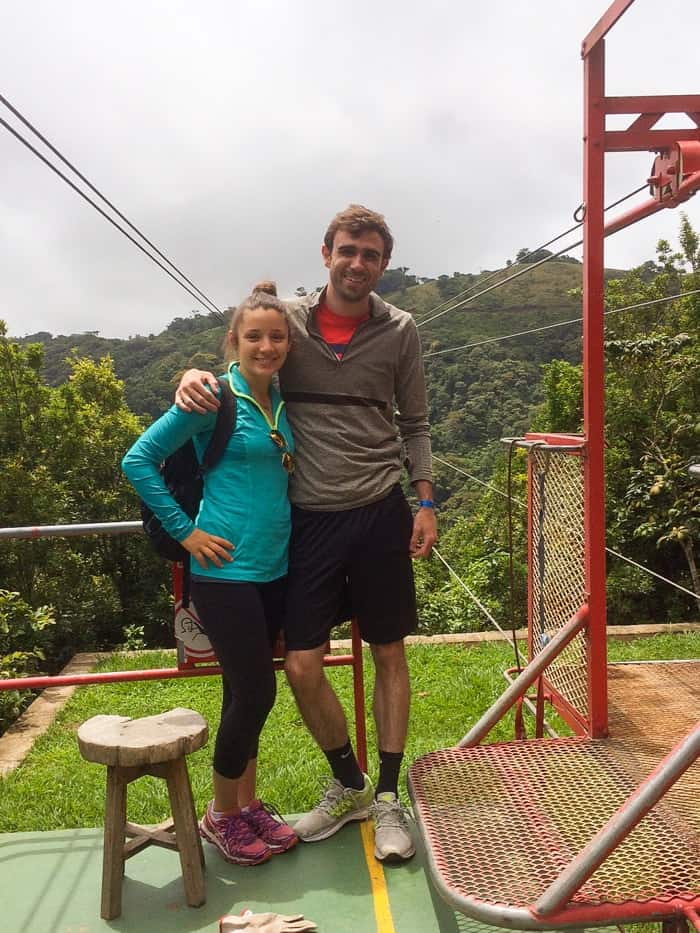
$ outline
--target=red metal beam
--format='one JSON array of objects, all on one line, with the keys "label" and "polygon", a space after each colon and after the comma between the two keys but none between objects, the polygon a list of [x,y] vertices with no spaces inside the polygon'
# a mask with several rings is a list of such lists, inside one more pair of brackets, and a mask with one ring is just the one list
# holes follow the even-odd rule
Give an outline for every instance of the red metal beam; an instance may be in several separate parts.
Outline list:
[{"label": "red metal beam", "polygon": [[632,4],[635,0],[615,0],[609,8],[603,15],[583,41],[582,46],[581,55],[585,59],[605,36],[607,33]]},{"label": "red metal beam", "polygon": [[700,141],[700,129],[686,128],[680,129],[674,129],[639,131],[625,130],[608,131],[604,133],[604,140],[605,152],[653,151],[669,148],[679,141]]},{"label": "red metal beam", "polygon": [[640,204],[634,208],[616,218],[605,226],[605,237],[611,235],[661,210],[676,206],[693,195],[700,187],[700,172],[690,176],[682,182],[675,197],[663,200],[651,199]]},{"label": "red metal beam", "polygon": [[528,432],[524,435],[526,440],[538,440],[543,441],[549,445],[562,446],[577,445],[575,444],[583,445],[585,441],[584,435],[572,434],[557,434],[537,432]]},{"label": "red metal beam", "polygon": [[661,114],[672,113],[684,113],[700,111],[700,95],[651,95],[649,96],[612,96],[604,98],[604,110],[606,114],[624,114],[647,113],[652,112]]},{"label": "red metal beam", "polygon": [[663,202],[656,199],[646,201],[616,218],[605,226],[605,236],[611,235],[623,229],[640,220],[652,215],[668,206]]},{"label": "red metal beam", "polygon": [[[580,905],[576,902],[560,911],[547,917],[547,929],[609,925],[635,922],[660,920],[674,916],[687,916],[696,904],[700,909],[700,898],[693,896],[694,892],[688,892],[687,896],[648,899],[643,902],[635,901],[628,901],[620,903],[590,904]],[[530,915],[537,917],[531,908]]]},{"label": "red metal beam", "polygon": [[634,133],[645,132],[652,129],[664,114],[662,113],[641,113],[632,123],[625,132],[630,133]]}]

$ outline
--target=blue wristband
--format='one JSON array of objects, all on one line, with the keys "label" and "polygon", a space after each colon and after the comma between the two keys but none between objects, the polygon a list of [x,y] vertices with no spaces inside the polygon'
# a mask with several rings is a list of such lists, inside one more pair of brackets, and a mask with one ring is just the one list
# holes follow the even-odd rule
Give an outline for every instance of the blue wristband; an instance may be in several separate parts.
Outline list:
[{"label": "blue wristband", "polygon": [[418,504],[420,508],[424,508],[433,509],[435,508],[434,501],[430,499],[421,499]]}]

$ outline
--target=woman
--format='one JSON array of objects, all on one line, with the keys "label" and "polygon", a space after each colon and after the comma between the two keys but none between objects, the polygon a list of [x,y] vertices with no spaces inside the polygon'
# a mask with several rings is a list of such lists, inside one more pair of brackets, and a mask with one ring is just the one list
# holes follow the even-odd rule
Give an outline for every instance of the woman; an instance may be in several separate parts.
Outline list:
[{"label": "woman", "polygon": [[191,555],[191,597],[222,669],[223,698],[221,722],[216,739],[213,764],[213,796],[200,823],[200,832],[230,862],[253,866],[297,844],[297,836],[278,814],[255,797],[258,738],[275,699],[276,684],[271,647],[282,625],[291,516],[287,495],[288,474],[293,470],[293,440],[282,401],[271,379],[284,363],[290,348],[290,333],[284,305],[276,296],[275,283],[262,283],[234,310],[224,346],[226,360],[237,358],[228,368],[228,380],[237,402],[235,427],[220,463],[204,473],[203,497],[196,520],[190,520],[169,492],[159,472],[159,464],[191,438],[200,460],[211,436],[216,414],[186,413],[174,406],[142,435],[125,456],[122,464],[125,474],[165,528]]}]

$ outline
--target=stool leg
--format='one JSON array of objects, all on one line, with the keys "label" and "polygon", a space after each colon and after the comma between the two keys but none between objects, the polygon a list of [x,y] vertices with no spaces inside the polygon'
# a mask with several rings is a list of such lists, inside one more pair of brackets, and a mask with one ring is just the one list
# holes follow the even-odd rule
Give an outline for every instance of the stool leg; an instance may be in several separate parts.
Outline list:
[{"label": "stool leg", "polygon": [[127,782],[118,766],[108,766],[104,831],[102,886],[101,897],[101,917],[109,921],[121,915],[121,900],[124,865],[123,853],[125,836],[124,831],[126,819],[126,794]]},{"label": "stool leg", "polygon": [[181,865],[186,898],[188,905],[195,907],[204,905],[206,898],[203,870],[203,855],[201,841],[198,830],[187,766],[184,757],[168,763],[167,770],[167,783]]}]

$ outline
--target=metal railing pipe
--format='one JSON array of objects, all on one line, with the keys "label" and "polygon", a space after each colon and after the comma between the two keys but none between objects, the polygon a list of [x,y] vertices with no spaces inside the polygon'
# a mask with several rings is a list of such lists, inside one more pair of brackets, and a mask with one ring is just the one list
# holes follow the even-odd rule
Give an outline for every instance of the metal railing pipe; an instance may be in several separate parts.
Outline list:
[{"label": "metal railing pipe", "polygon": [[144,530],[141,521],[130,521],[128,522],[116,522],[77,524],[52,525],[0,528],[0,539],[32,539],[56,537],[70,537],[91,534],[99,534],[116,535],[128,533],[140,533]]},{"label": "metal railing pipe", "polygon": [[537,679],[550,663],[573,639],[588,622],[588,606],[582,606],[574,616],[560,630],[545,647],[523,670],[501,696],[474,725],[458,744],[459,747],[470,747],[478,744]]},{"label": "metal railing pipe", "polygon": [[633,792],[605,825],[539,898],[532,909],[535,916],[546,917],[561,909],[614,850],[642,820],[652,807],[656,805],[667,791],[700,756],[700,720],[694,728],[659,764]]},{"label": "metal railing pipe", "polygon": [[[0,679],[0,691],[29,689],[36,690],[55,687],[70,686],[85,686],[109,683],[134,682],[163,679],[174,679],[186,677],[209,676],[221,674],[221,667],[214,665],[202,665],[190,667],[136,670],[58,675],[54,676],[42,675],[18,678]],[[354,665],[354,655],[325,655],[323,661],[324,666],[334,667]],[[281,659],[274,662],[275,669],[282,670],[284,663]]]}]

